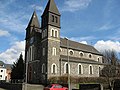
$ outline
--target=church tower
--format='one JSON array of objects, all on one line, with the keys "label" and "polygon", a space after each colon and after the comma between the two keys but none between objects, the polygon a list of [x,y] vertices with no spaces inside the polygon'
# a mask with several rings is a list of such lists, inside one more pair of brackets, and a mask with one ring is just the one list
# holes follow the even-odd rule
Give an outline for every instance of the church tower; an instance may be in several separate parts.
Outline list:
[{"label": "church tower", "polygon": [[40,47],[39,46],[40,42],[39,44],[41,38],[41,34],[40,31],[41,33],[40,25],[38,19],[38,18],[35,11],[34,11],[29,23],[26,29],[26,36],[25,41],[26,39],[25,54],[25,60],[27,69],[26,70],[27,76],[26,74],[27,80],[27,82],[30,83],[38,83],[41,81],[38,81],[40,77],[39,73],[40,73],[39,69],[40,70],[37,66],[39,66],[40,60],[40,55],[41,55],[38,50],[39,50]]},{"label": "church tower", "polygon": [[59,51],[60,47],[60,14],[56,5],[54,1],[55,0],[49,0],[45,9],[42,16],[42,21],[41,25],[42,33],[42,38],[41,42],[42,46],[42,71],[43,69],[42,74],[42,75],[45,79],[46,77],[46,80],[53,76],[58,76],[60,75],[59,64],[60,55]]}]

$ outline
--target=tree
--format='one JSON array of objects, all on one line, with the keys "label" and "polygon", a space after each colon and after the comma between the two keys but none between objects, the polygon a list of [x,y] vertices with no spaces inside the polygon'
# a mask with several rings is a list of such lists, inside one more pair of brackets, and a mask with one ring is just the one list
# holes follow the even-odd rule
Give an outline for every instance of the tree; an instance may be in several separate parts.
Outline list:
[{"label": "tree", "polygon": [[108,82],[110,90],[113,90],[115,80],[118,76],[119,72],[118,74],[119,67],[119,63],[117,55],[115,51],[105,51],[103,54],[103,58],[105,65],[105,66],[102,71],[102,76],[105,77],[107,82]]},{"label": "tree", "polygon": [[11,78],[12,80],[17,79],[24,79],[24,71],[25,65],[23,64],[25,64],[23,59],[23,55],[21,54],[20,54],[19,58],[16,63],[15,61],[12,67]]}]

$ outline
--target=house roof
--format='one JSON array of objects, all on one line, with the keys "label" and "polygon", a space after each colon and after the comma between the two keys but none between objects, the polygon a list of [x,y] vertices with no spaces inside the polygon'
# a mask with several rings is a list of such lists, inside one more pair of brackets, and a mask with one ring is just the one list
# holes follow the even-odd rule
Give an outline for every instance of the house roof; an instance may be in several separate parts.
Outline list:
[{"label": "house roof", "polygon": [[6,64],[4,65],[6,69],[10,69],[11,71],[12,67],[12,64]]},{"label": "house roof", "polygon": [[49,12],[59,15],[60,15],[60,14],[56,5],[54,1],[55,0],[49,0],[43,13],[43,15],[48,13]]},{"label": "house roof", "polygon": [[1,66],[5,63],[3,61],[0,61],[0,66]]},{"label": "house roof", "polygon": [[79,50],[85,52],[91,53],[95,54],[102,55],[99,51],[96,50],[93,46],[84,44],[70,40],[68,40],[68,46],[67,44],[67,39],[63,38],[61,38],[60,41],[60,46],[63,47],[67,48],[68,47],[69,49],[73,49],[74,51],[74,49]]},{"label": "house roof", "polygon": [[6,64],[2,61],[0,61],[0,66],[7,69],[11,69],[12,65],[13,64]]}]

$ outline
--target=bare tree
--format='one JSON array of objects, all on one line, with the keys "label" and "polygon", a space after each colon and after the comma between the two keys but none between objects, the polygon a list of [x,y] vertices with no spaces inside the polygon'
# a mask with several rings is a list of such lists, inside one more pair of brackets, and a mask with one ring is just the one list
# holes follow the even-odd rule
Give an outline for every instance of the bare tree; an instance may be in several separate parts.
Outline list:
[{"label": "bare tree", "polygon": [[106,82],[107,81],[109,85],[109,89],[112,90],[113,90],[115,79],[119,77],[118,76],[119,72],[118,72],[120,68],[119,67],[119,63],[117,55],[118,54],[114,51],[104,51],[103,54],[103,58],[105,65],[105,66],[102,71],[102,76],[106,78]]}]

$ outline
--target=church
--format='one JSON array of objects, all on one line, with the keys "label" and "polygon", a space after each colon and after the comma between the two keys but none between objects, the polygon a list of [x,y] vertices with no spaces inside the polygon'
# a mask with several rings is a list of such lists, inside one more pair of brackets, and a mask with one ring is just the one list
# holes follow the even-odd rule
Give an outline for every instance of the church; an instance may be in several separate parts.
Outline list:
[{"label": "church", "polygon": [[61,38],[60,35],[60,28],[61,30],[60,19],[61,15],[56,5],[54,0],[48,0],[48,2],[44,11],[41,17],[41,25],[39,22],[36,12],[34,11],[32,16],[26,29],[26,35],[25,39],[26,41],[25,52],[26,72],[27,76],[26,74],[27,82],[30,83],[46,83],[49,79],[51,77],[63,76],[69,74],[70,76],[77,77],[99,77],[100,73],[100,71],[103,67],[102,56],[102,54],[93,47],[94,46],[84,44],[74,41],[70,40],[67,38]]}]

